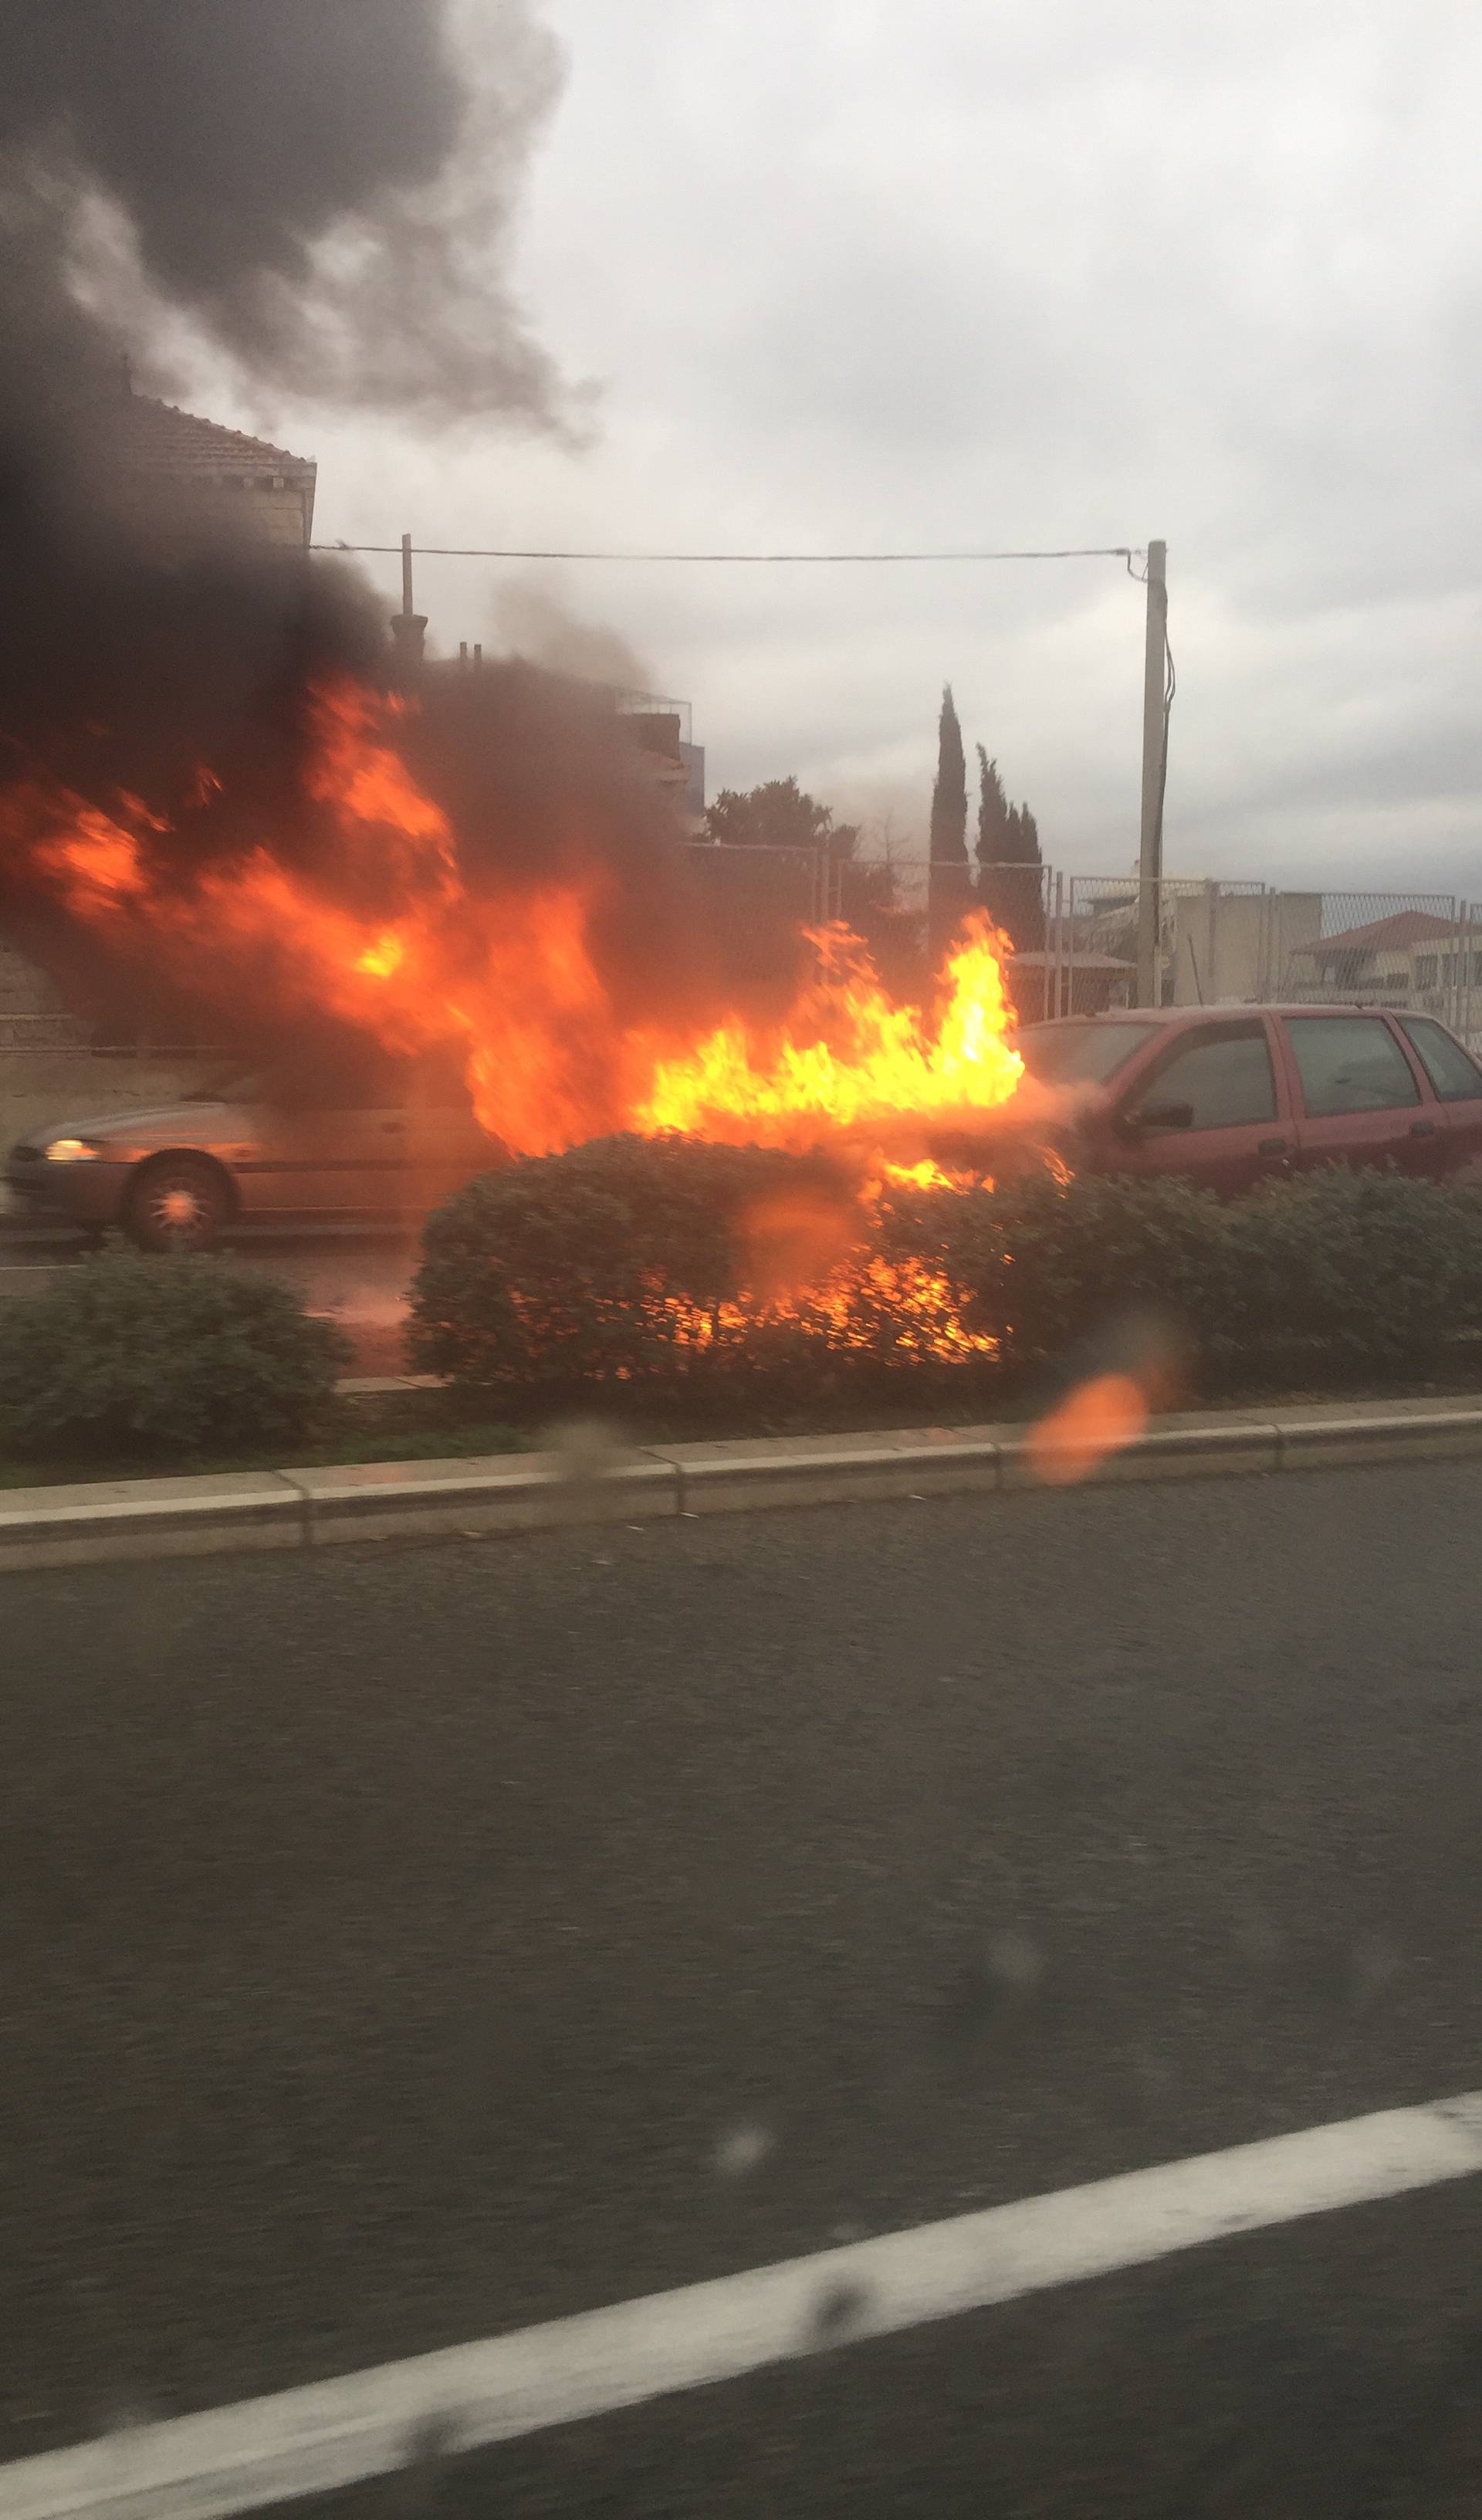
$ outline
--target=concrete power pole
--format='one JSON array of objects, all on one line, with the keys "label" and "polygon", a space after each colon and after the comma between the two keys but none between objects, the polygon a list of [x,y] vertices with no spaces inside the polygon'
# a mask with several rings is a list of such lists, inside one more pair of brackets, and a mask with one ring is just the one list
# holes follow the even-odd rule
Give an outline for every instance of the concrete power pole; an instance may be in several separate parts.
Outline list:
[{"label": "concrete power pole", "polygon": [[413,545],[411,533],[401,536],[402,585],[402,607],[399,612],[390,616],[398,679],[409,686],[417,680],[422,667],[427,617],[416,613],[413,608]]},{"label": "concrete power pole", "polygon": [[1161,913],[1163,793],[1166,768],[1165,660],[1167,612],[1166,543],[1156,539],[1147,547],[1145,642],[1137,942],[1137,1004],[1151,1007],[1158,999]]}]

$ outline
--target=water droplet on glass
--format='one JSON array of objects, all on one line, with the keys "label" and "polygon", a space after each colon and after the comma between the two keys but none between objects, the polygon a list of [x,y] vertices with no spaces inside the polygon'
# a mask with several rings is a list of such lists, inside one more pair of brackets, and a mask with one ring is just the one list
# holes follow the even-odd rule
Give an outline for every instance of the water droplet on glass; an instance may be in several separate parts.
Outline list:
[{"label": "water droplet on glass", "polygon": [[714,2150],[714,2167],[720,2175],[730,2178],[743,2177],[756,2169],[773,2149],[775,2139],[769,2130],[754,2122],[741,2122],[723,2133]]}]

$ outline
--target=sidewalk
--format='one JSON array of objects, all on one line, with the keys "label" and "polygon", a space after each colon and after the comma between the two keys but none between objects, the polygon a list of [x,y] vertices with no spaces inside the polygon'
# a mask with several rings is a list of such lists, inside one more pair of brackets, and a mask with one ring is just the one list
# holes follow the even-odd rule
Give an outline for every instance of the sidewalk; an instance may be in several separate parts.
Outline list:
[{"label": "sidewalk", "polygon": [[998,1496],[1040,1485],[1253,1474],[1482,1454],[1482,1397],[1453,1399],[1350,1402],[1262,1410],[1180,1413],[1157,1418],[1145,1434],[1093,1462],[1021,1423],[616,1448],[606,1460],[562,1452],[111,1481],[0,1491],[0,1571],[247,1550],[316,1548],[337,1542],[483,1536],[521,1531],[852,1502],[916,1501],[968,1491]]}]

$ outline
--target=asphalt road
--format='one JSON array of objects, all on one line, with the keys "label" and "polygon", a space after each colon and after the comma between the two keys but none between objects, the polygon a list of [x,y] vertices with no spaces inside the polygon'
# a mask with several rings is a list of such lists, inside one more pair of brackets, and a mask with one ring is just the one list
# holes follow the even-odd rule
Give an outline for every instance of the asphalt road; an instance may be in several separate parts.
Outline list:
[{"label": "asphalt road", "polygon": [[[1137,2167],[1482,2086],[1481,1466],[1456,1464],[798,1512],[531,1538],[7,1578],[0,1717],[3,2199],[0,2209],[0,2457],[13,2460],[132,2417],[181,2413]],[[1270,2230],[421,2470],[297,2510],[337,2515],[998,2514],[998,2520],[1482,2512],[1482,2180]]]},{"label": "asphalt road", "polygon": [[[258,1226],[238,1228],[225,1247],[234,1261],[284,1279],[298,1288],[309,1310],[337,1322],[354,1350],[350,1372],[366,1375],[394,1374],[406,1371],[402,1345],[406,1290],[421,1254],[417,1228],[347,1223],[295,1232]],[[26,1297],[42,1289],[59,1271],[74,1266],[86,1248],[82,1237],[71,1228],[39,1226],[10,1214],[0,1216],[0,1305]]]}]

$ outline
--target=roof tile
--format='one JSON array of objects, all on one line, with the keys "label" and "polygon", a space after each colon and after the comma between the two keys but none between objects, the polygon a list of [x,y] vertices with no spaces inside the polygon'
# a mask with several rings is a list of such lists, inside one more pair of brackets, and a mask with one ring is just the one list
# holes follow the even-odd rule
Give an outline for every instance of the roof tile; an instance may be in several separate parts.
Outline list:
[{"label": "roof tile", "polygon": [[260,438],[182,410],[154,397],[130,392],[109,407],[100,435],[107,450],[136,469],[210,473],[246,469],[264,470],[301,476],[315,472],[315,464]]}]

